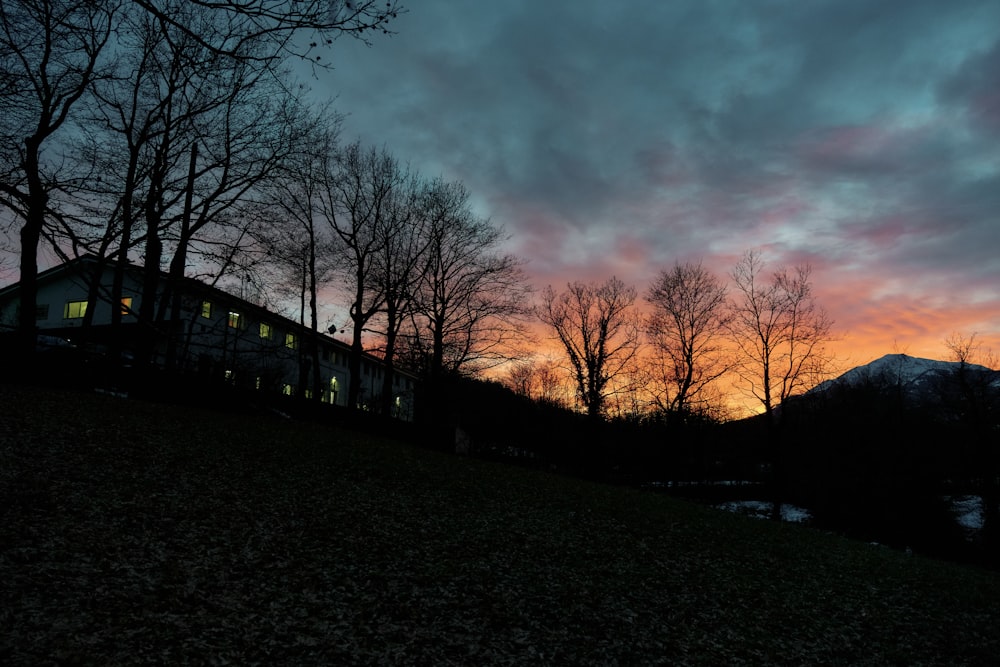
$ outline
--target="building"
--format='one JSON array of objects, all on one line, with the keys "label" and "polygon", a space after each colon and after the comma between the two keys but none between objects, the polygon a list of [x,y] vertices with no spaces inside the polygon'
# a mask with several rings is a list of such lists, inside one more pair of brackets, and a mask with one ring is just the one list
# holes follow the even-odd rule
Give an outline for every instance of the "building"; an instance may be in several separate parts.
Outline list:
[{"label": "building", "polygon": [[[139,356],[148,357],[151,368],[173,369],[184,376],[212,378],[247,390],[314,398],[316,390],[313,347],[315,343],[319,360],[319,401],[346,407],[348,390],[350,345],[224,291],[186,277],[178,289],[180,309],[176,322],[171,318],[172,299],[164,297],[169,281],[166,273],[159,275],[155,316],[150,322],[140,318],[144,269],[130,264],[124,267],[121,304],[110,303],[116,264],[85,255],[39,274],[36,316],[38,334],[46,340],[65,339],[91,354],[120,353],[127,364]],[[381,402],[384,368],[381,358],[365,353],[361,363],[362,384],[359,408],[374,410]],[[397,369],[393,378],[393,416],[407,420],[413,419],[413,394],[417,377]],[[18,321],[18,283],[0,290],[0,331],[13,331]],[[113,339],[112,307],[120,308],[120,334]]]}]

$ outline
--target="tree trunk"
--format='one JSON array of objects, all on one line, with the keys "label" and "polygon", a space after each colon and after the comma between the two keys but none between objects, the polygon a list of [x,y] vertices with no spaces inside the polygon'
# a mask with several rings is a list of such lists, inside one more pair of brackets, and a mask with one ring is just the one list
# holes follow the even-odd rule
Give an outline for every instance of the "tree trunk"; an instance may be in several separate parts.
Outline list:
[{"label": "tree trunk", "polygon": [[381,399],[382,413],[386,416],[393,416],[393,398],[394,360],[397,323],[397,318],[395,310],[390,308],[387,313],[386,343],[383,364],[384,375],[382,384]]},{"label": "tree trunk", "polygon": [[[188,176],[183,210],[181,236],[169,268],[170,298],[170,320],[167,326],[169,331],[166,350],[166,367],[173,371],[177,363],[177,349],[179,340],[183,334],[183,324],[181,320],[182,292],[181,288],[186,269],[187,248],[190,242],[190,232],[193,201],[193,193],[197,162],[197,142],[192,142]],[[161,306],[161,314],[166,306],[165,301]],[[165,319],[158,315],[158,323]]]},{"label": "tree trunk", "polygon": [[37,256],[44,223],[48,197],[42,184],[39,172],[38,154],[40,142],[29,137],[25,142],[25,171],[28,183],[27,215],[20,233],[20,309],[18,322],[15,358],[23,371],[30,371],[34,359],[37,300],[38,290],[38,271]]},{"label": "tree trunk", "polygon": [[349,364],[348,403],[348,408],[353,411],[358,409],[361,395],[361,372],[363,348],[360,323],[356,321],[353,333]]},{"label": "tree trunk", "polygon": [[139,317],[136,362],[141,369],[146,370],[153,361],[156,335],[157,297],[159,288],[159,278],[162,253],[162,243],[159,237],[155,221],[149,221],[148,226],[146,244],[146,256],[144,265],[142,295],[139,310]]},{"label": "tree trunk", "polygon": [[309,268],[309,289],[311,326],[312,334],[309,339],[312,362],[312,370],[313,398],[317,401],[322,401],[323,395],[323,390],[320,363],[320,353],[318,323],[317,284],[316,249],[315,232],[310,221]]}]

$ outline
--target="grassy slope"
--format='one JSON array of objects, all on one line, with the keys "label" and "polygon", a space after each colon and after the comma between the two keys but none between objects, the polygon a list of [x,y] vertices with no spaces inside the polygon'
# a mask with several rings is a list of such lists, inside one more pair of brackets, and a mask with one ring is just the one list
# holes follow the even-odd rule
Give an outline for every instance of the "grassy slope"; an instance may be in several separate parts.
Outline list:
[{"label": "grassy slope", "polygon": [[223,415],[92,395],[60,395],[0,386],[0,662],[6,664],[82,663],[449,664],[644,664],[661,663],[990,664],[1000,653],[1000,576],[851,542],[799,527],[758,522],[649,494],[445,455],[345,432],[273,418]]}]

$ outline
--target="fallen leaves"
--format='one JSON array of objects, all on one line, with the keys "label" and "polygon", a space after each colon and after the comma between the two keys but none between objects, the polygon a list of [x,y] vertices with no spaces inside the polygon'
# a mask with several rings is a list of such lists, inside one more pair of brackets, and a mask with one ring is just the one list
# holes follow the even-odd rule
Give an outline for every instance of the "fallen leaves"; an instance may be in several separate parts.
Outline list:
[{"label": "fallen leaves", "polygon": [[594,485],[552,475],[439,454],[325,426],[184,409],[105,397],[0,388],[0,628],[0,661],[9,664],[205,663],[210,664],[611,664],[914,663],[985,664],[1000,651],[1000,583],[996,574],[920,559],[799,528],[752,521],[640,491]]}]

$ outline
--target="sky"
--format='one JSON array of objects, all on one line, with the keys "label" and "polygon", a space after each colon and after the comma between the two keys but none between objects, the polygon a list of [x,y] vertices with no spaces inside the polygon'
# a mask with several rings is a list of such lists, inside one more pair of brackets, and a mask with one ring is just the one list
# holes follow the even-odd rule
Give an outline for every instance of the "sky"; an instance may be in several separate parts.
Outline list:
[{"label": "sky", "polygon": [[475,210],[508,232],[508,249],[525,260],[528,277],[538,289],[616,276],[644,293],[657,274],[678,262],[699,261],[724,278],[745,250],[760,250],[770,268],[810,263],[817,299],[833,319],[838,338],[832,347],[844,369],[893,352],[947,359],[944,340],[953,333],[976,334],[985,345],[1000,353],[1000,8],[998,0],[600,0],[413,0],[393,24],[394,36],[374,36],[370,46],[345,38],[334,43],[332,71],[319,71],[308,85],[345,115],[342,137],[384,147],[426,176],[462,181],[472,193]]}]

